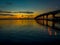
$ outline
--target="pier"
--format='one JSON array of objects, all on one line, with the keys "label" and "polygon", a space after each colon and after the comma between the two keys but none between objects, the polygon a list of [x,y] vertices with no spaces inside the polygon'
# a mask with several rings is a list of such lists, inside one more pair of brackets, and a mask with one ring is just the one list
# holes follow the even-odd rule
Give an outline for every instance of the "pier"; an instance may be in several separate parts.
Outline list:
[{"label": "pier", "polygon": [[[58,24],[59,26],[60,22],[60,10],[56,10],[56,11],[49,12],[47,13],[41,14],[36,17],[35,18],[36,22],[43,25],[48,26],[54,29],[60,30],[60,28],[55,25]],[[51,23],[52,26],[49,25],[50,21]]]}]

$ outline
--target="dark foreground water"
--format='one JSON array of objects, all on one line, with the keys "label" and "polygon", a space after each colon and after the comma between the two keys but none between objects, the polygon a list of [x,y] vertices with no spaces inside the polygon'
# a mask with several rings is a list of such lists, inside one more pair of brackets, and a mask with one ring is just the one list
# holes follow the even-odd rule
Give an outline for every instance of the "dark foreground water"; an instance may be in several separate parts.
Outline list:
[{"label": "dark foreground water", "polygon": [[[30,43],[28,44],[35,43],[33,44],[38,43],[40,44],[41,43],[55,43],[60,41],[60,30],[55,30],[49,27],[44,26],[39,24],[34,20],[0,20],[0,43],[24,43],[22,44],[26,43]],[[50,25],[52,24],[50,23],[49,23]]]}]

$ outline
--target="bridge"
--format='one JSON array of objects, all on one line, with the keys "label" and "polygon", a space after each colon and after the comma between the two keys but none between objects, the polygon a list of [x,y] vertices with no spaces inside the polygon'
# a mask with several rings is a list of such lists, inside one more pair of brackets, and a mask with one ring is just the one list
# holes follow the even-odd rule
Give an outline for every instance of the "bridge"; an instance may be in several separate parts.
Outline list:
[{"label": "bridge", "polygon": [[[59,29],[60,31],[60,28],[59,28],[55,26],[56,22],[58,24],[60,24],[60,10],[56,10],[56,11],[49,12],[47,13],[41,14],[36,17],[35,16],[35,21],[36,19],[37,23],[40,23],[42,19],[42,22],[43,20],[42,25],[45,25],[44,23],[44,19],[46,21],[46,26],[49,26],[48,24],[49,22],[47,21],[51,21],[52,22],[52,26],[49,27],[52,27],[56,29]],[[40,21],[39,22],[39,20],[40,20]]]}]

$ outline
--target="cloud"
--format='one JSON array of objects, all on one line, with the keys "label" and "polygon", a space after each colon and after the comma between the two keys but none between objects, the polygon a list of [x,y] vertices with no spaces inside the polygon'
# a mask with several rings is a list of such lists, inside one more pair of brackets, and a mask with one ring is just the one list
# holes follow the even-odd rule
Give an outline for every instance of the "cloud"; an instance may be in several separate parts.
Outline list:
[{"label": "cloud", "polygon": [[12,5],[14,3],[10,2],[6,2],[0,5],[0,9],[5,8],[8,6]]},{"label": "cloud", "polygon": [[25,11],[26,12],[24,12],[22,11],[18,13],[26,13],[31,14],[35,12],[31,12]]},{"label": "cloud", "polygon": [[0,9],[0,13],[25,13],[30,14],[34,13],[34,12],[22,11],[15,12],[7,11],[1,11]]},{"label": "cloud", "polygon": [[0,16],[14,16],[14,13],[25,13],[30,14],[34,13],[34,12],[22,11],[14,12],[10,11],[6,11],[0,10]]},{"label": "cloud", "polygon": [[8,5],[12,5],[14,3],[10,2],[7,2],[4,4]]},{"label": "cloud", "polygon": [[4,11],[0,10],[0,13],[13,13],[10,11]]},{"label": "cloud", "polygon": [[0,9],[0,15],[5,16],[9,15],[7,16],[13,16],[13,14],[9,14],[13,12],[7,11],[1,11]]},{"label": "cloud", "polygon": [[0,14],[0,16],[13,16],[15,15],[9,14]]}]

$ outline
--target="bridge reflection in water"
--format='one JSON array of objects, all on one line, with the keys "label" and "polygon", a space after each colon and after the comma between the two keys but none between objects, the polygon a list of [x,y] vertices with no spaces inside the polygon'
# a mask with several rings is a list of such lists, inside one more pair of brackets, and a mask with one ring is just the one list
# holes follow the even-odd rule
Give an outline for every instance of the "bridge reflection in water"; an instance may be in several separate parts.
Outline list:
[{"label": "bridge reflection in water", "polygon": [[[36,17],[35,18],[36,22],[41,25],[46,26],[48,27],[48,31],[49,35],[52,35],[53,32],[55,36],[57,33],[55,33],[59,30],[60,32],[60,10],[55,10],[57,11],[54,11],[46,13],[39,15]],[[52,29],[56,30],[54,31],[54,33]]]},{"label": "bridge reflection in water", "polygon": [[[39,25],[43,25],[45,28],[45,26],[48,28],[48,32],[51,37],[52,35],[56,36],[59,31],[60,33],[60,24],[58,23],[52,22],[54,21],[48,21],[48,22],[47,24],[47,20],[36,20],[36,21]],[[54,27],[53,28],[53,23],[54,23]]]}]

